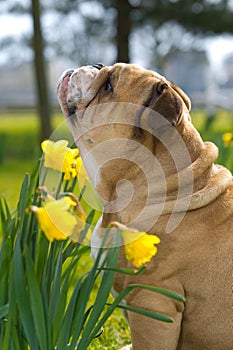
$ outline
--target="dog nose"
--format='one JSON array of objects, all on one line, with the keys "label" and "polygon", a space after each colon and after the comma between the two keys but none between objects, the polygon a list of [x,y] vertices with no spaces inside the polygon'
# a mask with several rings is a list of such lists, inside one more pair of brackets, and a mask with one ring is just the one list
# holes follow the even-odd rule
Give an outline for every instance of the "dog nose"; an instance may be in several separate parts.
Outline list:
[{"label": "dog nose", "polygon": [[101,63],[96,63],[98,64],[94,64],[93,67],[99,69],[99,70],[103,68],[105,65]]}]

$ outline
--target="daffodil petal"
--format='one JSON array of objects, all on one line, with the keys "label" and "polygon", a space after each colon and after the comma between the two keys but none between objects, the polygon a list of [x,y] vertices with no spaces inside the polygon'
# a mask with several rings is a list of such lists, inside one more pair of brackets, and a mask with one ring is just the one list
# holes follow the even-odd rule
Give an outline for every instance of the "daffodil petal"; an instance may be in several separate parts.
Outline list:
[{"label": "daffodil petal", "polygon": [[72,235],[74,229],[77,222],[75,216],[68,212],[70,205],[73,201],[68,197],[65,197],[60,200],[49,202],[43,207],[37,209],[36,214],[39,224],[42,230],[50,241],[53,241],[54,239],[61,240],[65,239],[71,235]]},{"label": "daffodil petal", "polygon": [[60,140],[56,142],[46,140],[41,143],[41,147],[44,153],[44,166],[50,168],[63,172],[65,180],[70,180],[71,176],[74,177],[77,175],[75,167],[76,169],[77,158],[79,154],[79,150],[76,148],[72,149],[68,147],[68,140]]},{"label": "daffodil petal", "polygon": [[74,202],[71,198],[72,197],[66,196],[58,200],[52,201],[54,202],[49,202],[46,206],[46,208],[52,208],[52,209],[64,211],[69,209],[71,205],[72,206],[76,206],[75,200]]},{"label": "daffodil petal", "polygon": [[41,143],[41,147],[44,153],[46,150],[46,154],[48,152],[53,148],[54,142],[53,142],[49,140],[46,140]]},{"label": "daffodil petal", "polygon": [[55,142],[54,143],[54,148],[57,149],[65,149],[68,145],[68,141],[66,140],[59,140]]}]

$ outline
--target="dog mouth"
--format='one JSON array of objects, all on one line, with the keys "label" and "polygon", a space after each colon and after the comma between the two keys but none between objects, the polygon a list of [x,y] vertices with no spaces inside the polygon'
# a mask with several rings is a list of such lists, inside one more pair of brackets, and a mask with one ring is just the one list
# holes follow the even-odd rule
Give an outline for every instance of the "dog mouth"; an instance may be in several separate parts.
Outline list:
[{"label": "dog mouth", "polygon": [[[91,66],[84,67],[84,69],[89,69],[89,74],[91,75],[89,85],[86,89],[88,91],[83,91],[81,84],[80,85],[75,82],[75,78],[83,71],[83,67],[80,68],[75,70],[73,69],[69,69],[64,72],[58,82],[57,89],[57,94],[58,98],[63,114],[67,118],[74,116],[79,104],[80,104],[81,109],[86,109],[95,96],[92,96],[89,92],[91,86],[93,81],[98,73],[98,71],[102,69],[105,65],[98,63]],[[77,91],[74,94],[74,86],[76,86]]]},{"label": "dog mouth", "polygon": [[59,80],[57,87],[57,94],[58,98],[62,111],[65,116],[65,117],[69,117],[71,114],[75,113],[75,109],[77,108],[73,108],[73,113],[71,110],[71,105],[69,105],[68,100],[68,87],[70,79],[74,71],[74,69],[68,69],[68,70],[64,72]]}]

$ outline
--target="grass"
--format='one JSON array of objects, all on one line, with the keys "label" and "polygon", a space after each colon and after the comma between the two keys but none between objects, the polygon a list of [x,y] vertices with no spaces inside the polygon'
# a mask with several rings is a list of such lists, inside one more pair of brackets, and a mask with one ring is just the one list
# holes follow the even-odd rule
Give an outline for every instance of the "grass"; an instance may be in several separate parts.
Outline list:
[{"label": "grass", "polygon": [[18,198],[19,191],[23,179],[26,172],[31,171],[39,155],[39,151],[37,143],[38,135],[38,121],[35,114],[7,113],[0,115],[0,194],[3,194],[9,203],[11,209],[15,208]]},{"label": "grass", "polygon": [[[8,113],[0,114],[0,195],[3,194],[8,201],[10,208],[13,210],[17,203],[19,190],[23,179],[26,172],[31,172],[41,154],[41,151],[39,143],[39,129],[38,118],[34,112]],[[56,113],[53,118],[53,122],[54,132],[53,137],[58,139],[61,138],[72,139],[63,117],[60,113]]]},{"label": "grass", "polygon": [[233,162],[232,147],[224,147],[222,138],[223,134],[229,132],[233,133],[233,112],[223,110],[219,110],[214,114],[207,115],[204,111],[200,111],[194,112],[192,116],[192,120],[194,125],[200,133],[204,141],[212,141],[218,146],[219,150],[219,156],[216,162],[217,163],[225,166],[233,172]]},{"label": "grass", "polygon": [[5,162],[1,165],[0,174],[0,192],[7,200],[9,204],[11,209],[15,209],[17,202],[19,193],[24,176],[26,172],[31,171],[33,165],[33,161],[27,160],[24,161],[15,159],[17,160],[9,160]]}]

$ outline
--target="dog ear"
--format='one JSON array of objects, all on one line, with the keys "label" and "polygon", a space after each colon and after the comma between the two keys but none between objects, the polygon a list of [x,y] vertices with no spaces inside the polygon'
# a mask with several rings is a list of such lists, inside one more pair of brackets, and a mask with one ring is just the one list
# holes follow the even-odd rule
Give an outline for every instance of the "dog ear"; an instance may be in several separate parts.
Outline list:
[{"label": "dog ear", "polygon": [[172,88],[173,89],[179,94],[186,106],[189,112],[191,109],[191,102],[189,98],[184,92],[183,90],[173,83],[171,82],[169,82],[169,83]]},{"label": "dog ear", "polygon": [[156,91],[154,91],[154,96],[151,101],[150,105],[148,106],[160,114],[164,117],[174,126],[178,125],[181,116],[183,111],[183,101],[189,111],[191,104],[189,99],[184,92],[173,83],[159,82],[161,83],[156,84]]}]

